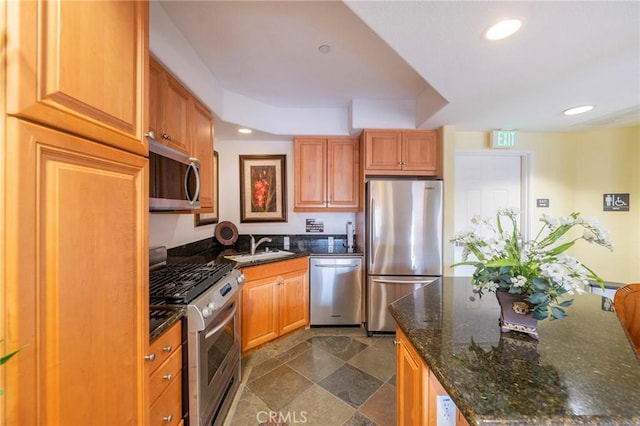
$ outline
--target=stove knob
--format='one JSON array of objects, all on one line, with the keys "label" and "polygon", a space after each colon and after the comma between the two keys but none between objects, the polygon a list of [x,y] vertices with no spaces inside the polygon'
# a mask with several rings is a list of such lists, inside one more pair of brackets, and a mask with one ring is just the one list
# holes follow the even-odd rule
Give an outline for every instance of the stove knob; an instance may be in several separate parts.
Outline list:
[{"label": "stove knob", "polygon": [[239,284],[241,284],[245,282],[245,275],[243,274],[241,274],[237,277],[236,282]]},{"label": "stove knob", "polygon": [[217,307],[215,303],[216,302],[211,302],[207,304],[207,306],[202,309],[202,314],[205,318],[210,316]]}]

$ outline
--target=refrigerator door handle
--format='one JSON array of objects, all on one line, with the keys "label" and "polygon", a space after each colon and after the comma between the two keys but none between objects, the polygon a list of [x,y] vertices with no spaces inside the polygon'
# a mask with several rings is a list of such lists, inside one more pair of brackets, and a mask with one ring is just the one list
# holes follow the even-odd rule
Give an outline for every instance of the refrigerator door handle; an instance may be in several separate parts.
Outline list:
[{"label": "refrigerator door handle", "polygon": [[368,231],[370,236],[369,251],[370,269],[374,264],[374,260],[375,252],[374,248],[375,246],[374,241],[375,233],[374,235],[375,223],[374,198],[372,197],[370,201],[370,214],[369,227],[370,227]]},{"label": "refrigerator door handle", "polygon": [[382,283],[401,284],[428,284],[436,280],[436,278],[432,278],[434,279],[422,280],[397,280],[377,279],[373,279],[374,282]]}]

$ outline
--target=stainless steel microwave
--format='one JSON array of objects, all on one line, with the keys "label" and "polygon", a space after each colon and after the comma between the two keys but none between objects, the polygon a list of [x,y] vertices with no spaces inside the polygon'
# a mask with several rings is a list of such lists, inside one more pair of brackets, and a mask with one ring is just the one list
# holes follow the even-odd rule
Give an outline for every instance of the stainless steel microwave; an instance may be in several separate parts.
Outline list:
[{"label": "stainless steel microwave", "polygon": [[199,160],[153,140],[149,140],[150,188],[149,211],[191,210],[200,209],[199,197],[200,189],[200,164]]}]

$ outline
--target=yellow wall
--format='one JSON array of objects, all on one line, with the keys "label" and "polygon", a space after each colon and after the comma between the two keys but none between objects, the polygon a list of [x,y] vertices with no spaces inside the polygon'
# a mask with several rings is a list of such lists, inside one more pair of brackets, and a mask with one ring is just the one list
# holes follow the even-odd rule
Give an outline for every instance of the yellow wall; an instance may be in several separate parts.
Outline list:
[{"label": "yellow wall", "polygon": [[[527,133],[519,132],[517,150],[532,153],[531,190],[529,197],[531,208],[531,233],[536,234],[539,228],[539,218],[544,213],[558,218],[577,210],[584,215],[597,217],[610,233],[614,246],[614,251],[582,242],[572,249],[572,254],[608,281],[627,282],[640,282],[640,171],[640,126],[623,128],[569,133]],[[455,153],[460,150],[487,150],[489,146],[489,134],[485,132],[470,132],[456,131],[454,126],[445,126],[442,130],[445,189],[445,211],[455,211]],[[630,193],[630,212],[603,212],[602,197],[607,192]],[[448,241],[454,233],[453,214],[445,214],[445,226],[444,259],[446,276],[451,274],[449,267],[453,260],[453,247]],[[549,198],[550,208],[535,208],[536,198]]]}]

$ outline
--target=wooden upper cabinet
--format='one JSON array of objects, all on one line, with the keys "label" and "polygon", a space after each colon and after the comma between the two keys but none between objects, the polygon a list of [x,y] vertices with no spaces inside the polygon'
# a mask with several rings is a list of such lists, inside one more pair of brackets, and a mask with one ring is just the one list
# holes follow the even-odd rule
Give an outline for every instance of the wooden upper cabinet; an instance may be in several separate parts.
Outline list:
[{"label": "wooden upper cabinet", "polygon": [[211,111],[161,64],[151,55],[149,61],[149,130],[152,134],[153,139],[174,149],[196,158],[200,161],[200,202],[201,206],[200,210],[182,211],[175,212],[192,214],[199,213],[214,213],[214,191],[216,187],[214,165],[214,134],[213,117]]},{"label": "wooden upper cabinet", "polygon": [[213,194],[215,183],[215,179],[213,166],[214,150],[213,127],[213,120],[211,112],[201,103],[194,99],[191,103],[190,123],[191,145],[190,151],[192,156],[200,160],[200,197],[201,209],[193,213],[213,213]]},{"label": "wooden upper cabinet", "polygon": [[358,211],[360,207],[360,192],[361,184],[360,173],[359,142],[358,138],[342,137],[329,138],[323,137],[302,137],[294,139],[294,211]]},{"label": "wooden upper cabinet", "polygon": [[327,143],[326,139],[320,138],[295,138],[294,143],[294,210],[303,209],[317,209],[324,210],[327,206]]},{"label": "wooden upper cabinet", "polygon": [[149,100],[149,130],[153,132],[153,139],[184,153],[190,154],[191,145],[189,141],[189,122],[193,99],[191,93],[154,58],[150,55],[149,64],[150,95]]},{"label": "wooden upper cabinet", "polygon": [[436,131],[426,130],[365,130],[362,135],[364,150],[364,167],[365,175],[392,175],[437,176],[441,174],[439,155],[439,143]]},{"label": "wooden upper cabinet", "polygon": [[145,136],[147,122],[146,112],[148,55],[148,3],[144,1],[12,1],[6,2],[7,32],[5,36],[7,60],[7,113],[69,132],[141,155],[146,155],[148,146]]}]

